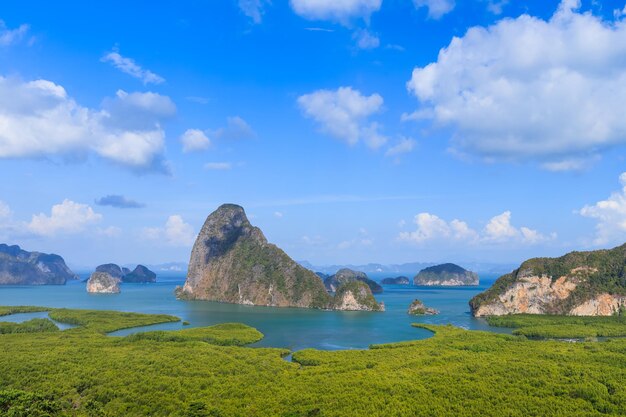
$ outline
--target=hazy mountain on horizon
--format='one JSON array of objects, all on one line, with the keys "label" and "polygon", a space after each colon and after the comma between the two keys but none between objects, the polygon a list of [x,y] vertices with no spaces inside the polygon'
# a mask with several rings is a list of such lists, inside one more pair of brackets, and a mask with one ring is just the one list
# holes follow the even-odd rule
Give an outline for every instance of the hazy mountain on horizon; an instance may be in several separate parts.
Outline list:
[{"label": "hazy mountain on horizon", "polygon": [[[371,263],[359,265],[350,264],[342,265],[314,265],[306,260],[296,261],[301,265],[315,272],[320,272],[328,274],[333,274],[343,268],[347,268],[368,273],[408,274],[412,276],[416,274],[424,268],[440,264],[433,262],[414,262],[399,264],[387,264]],[[519,265],[515,264],[502,264],[492,263],[470,262],[465,263],[461,262],[453,262],[462,266],[467,269],[474,271],[480,274],[502,274],[509,273]]]}]

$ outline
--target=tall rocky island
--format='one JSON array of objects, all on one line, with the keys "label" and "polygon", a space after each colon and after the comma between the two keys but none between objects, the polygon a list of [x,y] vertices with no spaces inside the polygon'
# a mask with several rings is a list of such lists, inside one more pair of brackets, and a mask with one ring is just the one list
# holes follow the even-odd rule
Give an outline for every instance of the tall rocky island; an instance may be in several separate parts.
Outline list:
[{"label": "tall rocky island", "polygon": [[474,286],[479,284],[479,277],[475,272],[469,271],[455,264],[449,263],[428,267],[420,271],[414,278],[414,285],[427,286]]},{"label": "tall rocky island", "polygon": [[[327,292],[320,278],[314,273],[299,265],[278,247],[268,242],[260,229],[251,225],[242,207],[232,204],[224,204],[208,216],[192,249],[187,278],[184,286],[175,292],[180,299],[205,300],[252,305],[327,309],[336,306],[335,301]],[[355,309],[372,310],[368,296],[372,293],[366,285],[367,306],[351,305]],[[362,291],[358,289],[358,294],[349,293],[359,299]]]},{"label": "tall rocky island", "polygon": [[469,303],[474,316],[483,316],[527,313],[532,314],[552,314],[586,316],[606,316],[626,313],[626,244],[612,249],[583,252],[572,252],[558,258],[536,258],[526,261],[516,270],[499,278],[490,289],[474,297]]},{"label": "tall rocky island", "polygon": [[17,245],[9,246],[5,244],[0,244],[0,285],[63,285],[69,280],[73,280],[78,278],[67,266],[61,256],[53,254],[48,254],[37,252],[30,252],[23,250]]}]

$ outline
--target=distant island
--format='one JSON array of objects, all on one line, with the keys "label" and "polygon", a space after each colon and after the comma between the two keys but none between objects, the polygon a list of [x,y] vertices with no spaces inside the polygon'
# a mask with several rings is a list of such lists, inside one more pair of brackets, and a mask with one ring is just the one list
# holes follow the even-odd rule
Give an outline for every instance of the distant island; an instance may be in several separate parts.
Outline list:
[{"label": "distant island", "polygon": [[414,284],[421,286],[474,286],[479,284],[479,277],[475,272],[469,271],[455,264],[449,263],[423,268],[414,278]]},{"label": "distant island", "polygon": [[525,261],[516,270],[499,278],[492,287],[470,300],[470,306],[474,316],[495,316],[521,313],[584,316],[603,316],[620,315],[626,313],[626,244],[612,249],[582,252],[572,252],[558,258],[536,258]]},{"label": "distant island", "polygon": [[329,292],[336,292],[341,285],[349,282],[358,281],[365,283],[370,289],[372,293],[379,294],[383,292],[383,288],[376,282],[370,279],[364,272],[351,270],[352,269],[344,268],[337,271],[334,275],[324,278],[324,285]]},{"label": "distant island", "polygon": [[10,246],[5,244],[0,244],[0,285],[65,285],[68,280],[74,280],[79,278],[67,266],[63,258],[59,255],[36,252],[28,252],[15,245]]},{"label": "distant island", "polygon": [[321,279],[313,272],[299,265],[278,247],[268,242],[261,230],[251,225],[242,207],[234,204],[224,204],[208,216],[197,238],[192,250],[187,277],[184,286],[176,289],[177,298],[191,300],[206,300],[251,305],[327,309],[381,311],[380,305],[372,305],[372,292],[368,286],[353,286],[336,288],[336,296],[329,295]]},{"label": "distant island", "polygon": [[410,281],[408,277],[404,276],[400,276],[398,277],[391,277],[385,278],[380,282],[384,285],[409,285]]}]

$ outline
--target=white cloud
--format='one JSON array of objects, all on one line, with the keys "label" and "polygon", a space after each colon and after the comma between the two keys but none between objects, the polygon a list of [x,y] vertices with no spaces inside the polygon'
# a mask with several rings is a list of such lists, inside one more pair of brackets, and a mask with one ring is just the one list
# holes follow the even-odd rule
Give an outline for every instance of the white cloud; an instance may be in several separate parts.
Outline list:
[{"label": "white cloud", "polygon": [[153,93],[129,93],[119,90],[114,98],[105,99],[100,110],[89,109],[80,105],[68,95],[63,87],[47,80],[38,80],[26,82],[13,78],[0,77],[0,158],[19,158],[86,155],[92,152],[106,159],[138,171],[156,170],[164,172],[168,169],[163,159],[165,133],[160,124],[175,113],[176,107],[168,97]]},{"label": "white cloud", "polygon": [[256,137],[256,133],[248,123],[242,118],[238,116],[227,117],[227,125],[212,132],[212,136],[218,139],[235,140],[250,139]]},{"label": "white cloud", "polygon": [[606,200],[602,200],[592,205],[585,205],[578,213],[583,216],[596,219],[596,233],[593,244],[600,245],[617,242],[623,243],[626,233],[626,171],[620,175],[619,180],[622,187],[619,191],[613,192]]},{"label": "white cloud", "polygon": [[232,163],[228,162],[211,162],[204,164],[204,169],[209,170],[228,170],[232,169]]},{"label": "white cloud", "polygon": [[295,13],[307,19],[316,20],[330,20],[346,24],[353,19],[363,19],[368,22],[371,14],[379,10],[383,0],[290,0],[290,4]]},{"label": "white cloud", "polygon": [[190,152],[206,150],[210,147],[211,143],[210,139],[206,135],[203,131],[196,129],[187,129],[184,133],[180,138],[181,144],[182,142],[184,152]]},{"label": "white cloud", "polygon": [[109,237],[118,237],[122,234],[122,229],[118,227],[114,226],[108,226],[110,227],[102,228],[98,228],[96,231],[97,234],[102,236]]},{"label": "white cloud", "polygon": [[414,4],[416,8],[427,7],[428,9],[428,14],[429,18],[434,19],[439,19],[444,15],[452,11],[455,7],[455,0],[413,0]]},{"label": "white cloud", "polygon": [[626,119],[623,112],[623,104],[626,100],[626,25],[623,20],[607,21],[590,13],[578,13],[579,1],[564,1],[549,20],[523,15],[514,19],[504,19],[489,27],[471,27],[463,37],[455,37],[448,46],[440,51],[437,61],[414,69],[408,88],[420,101],[421,107],[408,118],[432,120],[436,125],[453,127],[456,131],[452,141],[453,150],[491,160],[537,160],[541,163],[554,165],[557,169],[566,168],[566,161],[591,155],[613,146],[626,143]]},{"label": "white cloud", "polygon": [[369,31],[365,29],[361,29],[354,32],[353,37],[355,41],[358,48],[366,50],[369,49],[374,49],[380,47],[380,39]]},{"label": "white cloud", "polygon": [[12,213],[12,212],[9,206],[5,202],[1,201],[0,202],[0,219],[5,219],[11,217]]},{"label": "white cloud", "polygon": [[44,236],[53,236],[57,234],[64,234],[77,233],[82,231],[88,226],[100,222],[103,216],[95,212],[90,206],[65,199],[62,203],[52,206],[50,216],[43,213],[37,215],[33,215],[31,222],[27,225],[27,229],[34,234]]},{"label": "white cloud", "polygon": [[7,46],[15,44],[21,41],[28,32],[31,27],[27,24],[22,24],[18,27],[14,29],[9,29],[3,20],[0,20],[0,46]]},{"label": "white cloud", "polygon": [[409,153],[413,151],[416,145],[415,139],[407,138],[402,138],[397,144],[391,147],[385,152],[385,156],[390,157],[397,157],[403,154]]},{"label": "white cloud", "polygon": [[196,237],[192,226],[184,222],[182,216],[178,215],[171,215],[167,220],[164,227],[143,228],[142,237],[148,239],[162,241],[171,246],[177,246],[190,247],[194,242]]},{"label": "white cloud", "polygon": [[300,96],[297,101],[305,116],[311,118],[317,122],[323,132],[354,145],[363,139],[371,148],[378,148],[388,140],[377,132],[379,127],[375,122],[369,122],[368,118],[382,109],[383,99],[378,93],[367,96],[362,95],[360,91],[347,87],[341,87],[336,90],[318,90],[312,93]]},{"label": "white cloud", "polygon": [[488,0],[487,5],[487,10],[493,14],[498,15],[502,14],[503,10],[503,9],[509,2],[509,0]]},{"label": "white cloud", "polygon": [[264,0],[239,0],[238,5],[241,11],[248,17],[256,24],[261,23],[264,11],[264,4],[267,2]]},{"label": "white cloud", "polygon": [[164,83],[165,79],[149,70],[141,68],[133,59],[122,56],[117,48],[114,48],[113,50],[105,55],[101,59],[102,62],[107,62],[119,70],[131,76],[140,80],[145,84],[159,84]]},{"label": "white cloud", "polygon": [[419,244],[432,241],[465,243],[466,244],[490,244],[506,242],[529,244],[535,244],[556,238],[555,234],[547,236],[527,227],[517,228],[510,224],[511,213],[507,211],[490,219],[482,233],[471,228],[466,222],[456,219],[448,222],[431,213],[421,213],[415,216],[414,222],[417,226],[416,230],[409,232],[401,232],[398,239]]},{"label": "white cloud", "polygon": [[279,218],[281,218],[285,215],[281,212],[277,211],[274,212],[274,217]]}]

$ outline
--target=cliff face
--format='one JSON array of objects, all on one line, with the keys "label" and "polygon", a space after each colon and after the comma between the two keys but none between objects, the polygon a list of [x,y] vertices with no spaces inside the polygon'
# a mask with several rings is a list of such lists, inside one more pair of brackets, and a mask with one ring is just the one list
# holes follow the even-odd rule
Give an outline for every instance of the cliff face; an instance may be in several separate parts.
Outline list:
[{"label": "cliff face", "polygon": [[475,272],[469,271],[455,264],[448,263],[448,264],[437,265],[423,269],[414,277],[414,284],[422,286],[471,286],[480,284],[478,276]]},{"label": "cliff face", "polygon": [[626,310],[626,245],[609,250],[571,253],[559,258],[537,258],[526,261],[516,270],[499,278],[490,289],[472,299],[470,303],[474,316],[502,315],[519,313],[606,316],[620,313]]},{"label": "cliff face", "polygon": [[268,243],[261,230],[250,224],[242,207],[230,204],[221,206],[208,217],[198,236],[191,253],[187,279],[183,288],[176,291],[179,298],[217,301],[242,304],[287,307],[328,308],[332,301],[318,276],[299,265],[275,245]]},{"label": "cliff face", "polygon": [[77,279],[77,277],[67,266],[62,257],[52,254],[47,254],[36,252],[30,252],[23,250],[18,245],[10,246],[0,243],[0,285],[64,285],[67,280]]},{"label": "cliff face", "polygon": [[369,278],[364,272],[356,271],[347,268],[343,268],[333,275],[324,279],[324,285],[329,292],[336,292],[341,285],[355,281],[359,281],[365,283],[370,289],[372,293],[378,294],[383,292],[383,288],[377,283]]},{"label": "cliff face", "polygon": [[368,285],[361,281],[352,281],[340,285],[335,295],[333,302],[333,309],[343,311],[385,311],[384,303],[378,303],[375,299]]},{"label": "cliff face", "polygon": [[112,276],[105,272],[94,272],[90,277],[87,283],[86,289],[88,293],[92,293],[111,294],[120,293],[119,282],[120,284],[120,279]]}]

